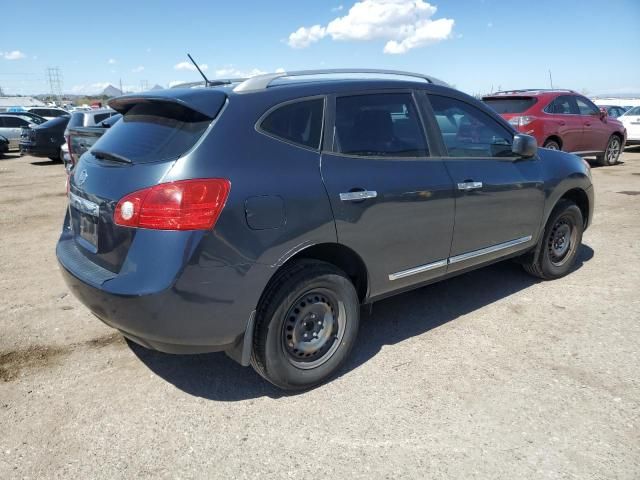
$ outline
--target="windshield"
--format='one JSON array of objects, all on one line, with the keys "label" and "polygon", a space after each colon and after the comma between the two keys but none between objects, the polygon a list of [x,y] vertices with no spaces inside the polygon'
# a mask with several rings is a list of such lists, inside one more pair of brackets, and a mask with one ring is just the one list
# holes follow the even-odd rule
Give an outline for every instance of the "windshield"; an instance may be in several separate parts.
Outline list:
[{"label": "windshield", "polygon": [[482,100],[499,114],[522,113],[532,107],[538,100],[534,97],[508,97],[502,98],[490,97],[486,97]]},{"label": "windshield", "polygon": [[120,156],[129,160],[133,163],[146,163],[176,159],[191,149],[200,138],[211,123],[211,119],[199,113],[178,104],[166,102],[151,102],[136,104],[100,138],[94,145],[95,150]]}]

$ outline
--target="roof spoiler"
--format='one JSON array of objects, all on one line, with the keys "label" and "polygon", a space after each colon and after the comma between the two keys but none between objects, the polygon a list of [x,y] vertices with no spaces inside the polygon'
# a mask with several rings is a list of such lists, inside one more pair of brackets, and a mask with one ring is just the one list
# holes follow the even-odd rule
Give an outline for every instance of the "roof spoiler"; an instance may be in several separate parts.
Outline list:
[{"label": "roof spoiler", "polygon": [[171,89],[124,95],[110,100],[108,104],[111,108],[124,115],[134,106],[141,103],[171,103],[176,104],[188,109],[199,113],[211,119],[215,119],[227,98],[225,93],[218,89],[196,89],[185,88],[181,89]]}]

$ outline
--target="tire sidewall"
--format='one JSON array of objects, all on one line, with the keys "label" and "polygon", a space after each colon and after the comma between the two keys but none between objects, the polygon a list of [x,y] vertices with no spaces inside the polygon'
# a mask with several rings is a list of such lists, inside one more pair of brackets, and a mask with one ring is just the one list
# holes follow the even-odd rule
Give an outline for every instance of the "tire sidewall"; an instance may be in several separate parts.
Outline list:
[{"label": "tire sidewall", "polygon": [[[583,228],[583,218],[580,210],[574,203],[566,203],[557,207],[547,223],[541,248],[540,257],[540,263],[543,273],[550,278],[558,278],[563,276],[570,272],[574,266],[576,258],[582,242]],[[560,266],[554,265],[551,261],[547,247],[552,233],[553,227],[561,217],[566,217],[572,220],[573,226],[577,231],[576,240],[576,244],[570,254],[570,257]]]},{"label": "tire sidewall", "polygon": [[558,142],[554,140],[549,140],[547,141],[546,141],[543,147],[544,148],[549,148],[548,146],[549,144],[553,144],[556,148],[553,149],[559,151],[561,150],[560,146]]},{"label": "tire sidewall", "polygon": [[[355,289],[350,281],[342,275],[331,273],[326,273],[316,277],[302,282],[295,286],[284,284],[280,291],[275,293],[277,297],[272,304],[272,308],[266,310],[264,320],[269,322],[267,329],[265,348],[265,369],[270,381],[280,387],[290,389],[308,388],[324,381],[334,373],[344,361],[353,347],[357,335],[359,320],[359,300]],[[293,365],[289,360],[282,343],[282,334],[287,313],[294,302],[308,291],[319,288],[332,291],[338,301],[343,302],[345,313],[345,329],[341,344],[331,357],[324,363],[312,369],[301,369]],[[288,286],[294,287],[289,290]]]}]

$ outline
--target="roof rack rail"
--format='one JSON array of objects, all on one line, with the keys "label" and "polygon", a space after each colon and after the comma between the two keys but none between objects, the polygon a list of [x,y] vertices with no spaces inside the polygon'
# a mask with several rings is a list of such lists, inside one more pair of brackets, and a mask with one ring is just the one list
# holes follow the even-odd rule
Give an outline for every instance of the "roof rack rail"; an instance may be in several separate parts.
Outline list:
[{"label": "roof rack rail", "polygon": [[558,91],[576,93],[575,91],[570,89],[554,88],[550,89],[540,88],[531,88],[527,89],[523,89],[505,90],[493,92],[488,95],[505,94],[519,93],[530,92],[551,92]]},{"label": "roof rack rail", "polygon": [[434,77],[428,76],[422,74],[402,71],[375,69],[327,69],[323,70],[309,70],[286,72],[278,72],[255,76],[245,80],[234,88],[234,91],[239,93],[263,90],[269,87],[274,80],[285,77],[295,77],[319,75],[344,74],[379,74],[403,76],[419,78],[429,83],[434,84],[448,86],[446,83]]}]

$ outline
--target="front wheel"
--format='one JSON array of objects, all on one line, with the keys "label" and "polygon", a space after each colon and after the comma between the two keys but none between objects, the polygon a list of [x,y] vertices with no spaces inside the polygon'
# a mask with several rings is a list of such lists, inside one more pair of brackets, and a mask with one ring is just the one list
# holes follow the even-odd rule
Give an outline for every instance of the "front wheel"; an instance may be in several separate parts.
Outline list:
[{"label": "front wheel", "polygon": [[309,260],[303,260],[292,265],[277,276],[267,289],[258,307],[251,362],[255,370],[268,381],[281,388],[289,390],[297,390],[311,387],[324,381],[336,372],[348,355],[356,339],[359,321],[359,298],[351,281],[341,270],[328,263]]},{"label": "front wheel", "polygon": [[575,203],[562,199],[554,209],[545,227],[542,240],[539,244],[532,260],[523,264],[524,269],[533,276],[548,280],[562,277],[569,273],[574,266],[577,253],[581,244],[584,226],[582,213]]},{"label": "front wheel", "polygon": [[609,140],[604,154],[597,156],[597,160],[600,165],[606,165],[610,166],[618,163],[620,155],[622,151],[622,143],[620,139],[617,135],[612,135]]}]

